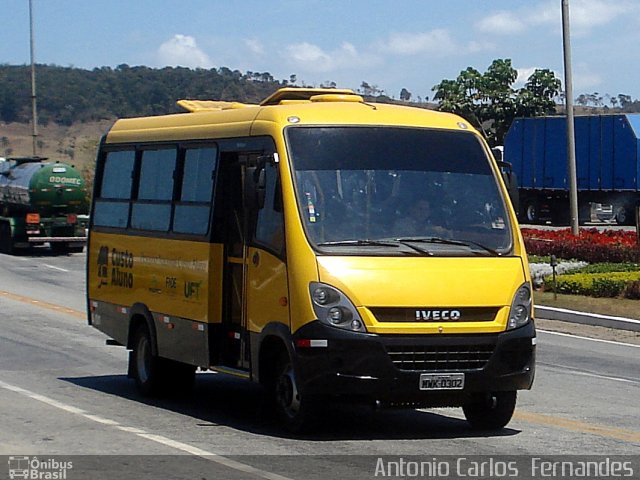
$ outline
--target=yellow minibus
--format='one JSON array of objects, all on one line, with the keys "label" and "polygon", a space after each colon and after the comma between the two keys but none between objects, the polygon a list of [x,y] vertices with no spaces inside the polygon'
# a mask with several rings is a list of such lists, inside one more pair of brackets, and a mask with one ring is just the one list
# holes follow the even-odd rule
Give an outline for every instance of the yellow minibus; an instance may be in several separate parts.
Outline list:
[{"label": "yellow minibus", "polygon": [[87,269],[89,323],[109,336],[108,342],[129,348],[129,374],[144,395],[190,388],[197,367],[239,376],[264,385],[282,422],[293,431],[307,426],[319,404],[336,399],[360,401],[381,407],[461,407],[472,428],[501,429],[513,416],[517,390],[532,388],[536,340],[531,283],[526,254],[502,171],[481,135],[464,120],[455,115],[404,106],[370,103],[350,90],[282,88],[258,105],[213,101],[181,100],[185,113],[118,120],[104,137],[98,151],[89,235]]}]

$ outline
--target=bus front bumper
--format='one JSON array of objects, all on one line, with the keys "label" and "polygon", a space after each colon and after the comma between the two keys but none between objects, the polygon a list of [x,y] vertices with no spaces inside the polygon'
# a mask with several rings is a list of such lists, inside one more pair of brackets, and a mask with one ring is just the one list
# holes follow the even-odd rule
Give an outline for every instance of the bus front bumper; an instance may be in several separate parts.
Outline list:
[{"label": "bus front bumper", "polygon": [[[296,374],[301,394],[340,397],[350,397],[367,401],[376,401],[389,406],[413,404],[427,406],[461,406],[472,393],[481,392],[512,391],[531,388],[535,372],[535,327],[533,322],[517,329],[498,334],[448,335],[380,335],[355,333],[326,326],[316,320],[297,331],[293,338],[296,351]],[[458,383],[463,373],[463,387],[455,389],[422,389],[424,376],[435,377],[454,374]]]}]

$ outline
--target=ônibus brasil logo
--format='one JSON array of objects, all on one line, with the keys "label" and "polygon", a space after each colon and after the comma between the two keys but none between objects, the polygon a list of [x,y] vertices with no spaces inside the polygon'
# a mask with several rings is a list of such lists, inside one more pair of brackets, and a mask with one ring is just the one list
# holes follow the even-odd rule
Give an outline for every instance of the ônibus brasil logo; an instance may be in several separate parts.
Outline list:
[{"label": "\u00f4nibus brasil logo", "polygon": [[73,468],[73,462],[69,461],[60,461],[53,458],[40,459],[36,456],[32,457],[26,456],[9,456],[8,462],[9,472],[9,477],[11,480],[18,479],[43,480],[67,480],[67,472]]}]

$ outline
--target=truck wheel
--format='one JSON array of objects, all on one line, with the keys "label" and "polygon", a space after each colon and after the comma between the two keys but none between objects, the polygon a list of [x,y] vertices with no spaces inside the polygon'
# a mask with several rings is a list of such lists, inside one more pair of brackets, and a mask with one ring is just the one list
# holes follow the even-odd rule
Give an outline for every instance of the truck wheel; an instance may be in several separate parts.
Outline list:
[{"label": "truck wheel", "polygon": [[50,245],[51,252],[57,255],[64,255],[68,253],[69,253],[69,246],[65,243],[56,242],[52,242]]},{"label": "truck wheel", "polygon": [[629,207],[621,206],[617,208],[615,216],[616,222],[619,225],[634,225],[634,218],[632,214],[632,211]]},{"label": "truck wheel", "polygon": [[15,249],[14,248],[14,243],[11,234],[11,229],[9,223],[3,222],[5,223],[0,224],[0,252],[7,254],[13,254]]},{"label": "truck wheel", "polygon": [[284,426],[290,431],[294,433],[302,432],[308,428],[313,415],[314,405],[313,399],[303,395],[299,392],[297,382],[292,364],[287,354],[278,364],[277,372],[272,389],[273,400],[277,415]]},{"label": "truck wheel", "polygon": [[539,208],[537,202],[533,201],[528,201],[530,202],[525,203],[524,215],[524,219],[527,223],[534,224],[539,223]]},{"label": "truck wheel", "polygon": [[463,411],[467,420],[473,429],[480,430],[497,430],[502,428],[508,424],[511,419],[515,409],[517,394],[516,390],[504,392],[482,393],[474,395],[468,403],[463,406]]},{"label": "truck wheel", "polygon": [[55,242],[50,244],[51,251],[55,254],[63,255],[73,253],[81,253],[85,246],[72,246],[67,243],[62,242],[62,243]]}]

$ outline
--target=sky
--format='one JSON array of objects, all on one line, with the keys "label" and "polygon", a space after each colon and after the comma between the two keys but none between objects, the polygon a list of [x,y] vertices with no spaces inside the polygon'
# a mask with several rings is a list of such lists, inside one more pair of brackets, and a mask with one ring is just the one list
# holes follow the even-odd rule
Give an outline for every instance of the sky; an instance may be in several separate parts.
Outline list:
[{"label": "sky", "polygon": [[[433,98],[432,87],[444,79],[453,79],[470,65],[483,73],[495,58],[509,58],[519,73],[518,88],[536,68],[550,68],[564,83],[561,0],[233,0],[33,0],[36,63],[89,69],[124,64],[132,66],[210,68],[226,67],[243,72],[268,72],[279,81],[295,74],[299,85],[319,86],[334,81],[338,87],[358,89],[364,81],[396,99],[405,87],[415,100]],[[602,96],[624,94],[640,100],[640,0],[569,0],[574,96],[598,92]],[[29,64],[29,0],[0,0],[3,19],[0,64],[18,65]]]}]

